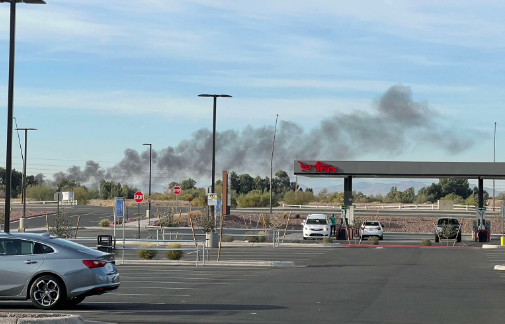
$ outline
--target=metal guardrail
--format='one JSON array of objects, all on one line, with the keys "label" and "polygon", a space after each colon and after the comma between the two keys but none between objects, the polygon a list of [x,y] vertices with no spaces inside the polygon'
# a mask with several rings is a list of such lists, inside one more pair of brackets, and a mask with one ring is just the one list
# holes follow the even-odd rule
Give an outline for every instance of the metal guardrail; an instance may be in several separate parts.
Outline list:
[{"label": "metal guardrail", "polygon": [[[119,250],[123,251],[122,256],[122,264],[124,264],[124,251],[131,250],[139,251],[140,250],[167,251],[196,251],[196,256],[195,265],[198,266],[200,257],[200,249],[199,244],[202,244],[202,254],[203,264],[205,267],[205,259],[207,254],[207,261],[208,259],[208,253],[206,250],[205,241],[197,240],[165,240],[143,239],[122,239],[118,240],[113,238],[113,246],[101,246],[111,248],[115,250]],[[163,248],[155,247],[157,248],[135,247],[125,247],[125,242],[154,243],[188,243],[197,244],[197,246],[189,248],[188,247],[172,248]],[[82,238],[70,239],[67,240],[71,241],[78,242],[80,241],[85,242],[95,242],[98,240],[95,238],[90,238],[80,237]],[[122,242],[121,246],[116,245],[118,242]]]},{"label": "metal guardrail", "polygon": [[[267,229],[253,228],[223,228],[223,236],[246,237],[272,237],[273,247],[279,247],[280,241],[280,229],[271,228]],[[191,235],[193,234],[174,233],[174,231],[186,230],[190,230],[190,227],[159,227],[149,226],[145,228],[156,229],[156,234],[157,240],[160,236],[160,231],[163,240],[165,239],[165,235],[168,234],[170,238],[174,235]],[[238,231],[246,231],[253,232],[251,231],[264,232],[270,232],[266,233],[251,234],[253,233],[246,234],[226,233],[231,231],[235,232]],[[195,234],[195,236],[201,236],[207,234]],[[195,230],[201,230],[201,228],[194,227]],[[168,231],[168,233],[165,232]]]}]

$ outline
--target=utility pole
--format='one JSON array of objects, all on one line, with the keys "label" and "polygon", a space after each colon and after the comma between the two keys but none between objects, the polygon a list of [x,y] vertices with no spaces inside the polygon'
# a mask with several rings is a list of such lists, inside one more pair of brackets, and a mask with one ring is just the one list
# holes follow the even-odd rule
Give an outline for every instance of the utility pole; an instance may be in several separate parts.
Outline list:
[{"label": "utility pole", "polygon": [[25,228],[24,224],[26,217],[26,198],[27,178],[27,174],[26,170],[27,164],[27,137],[28,131],[36,130],[38,129],[30,128],[16,128],[16,130],[23,130],[25,134],[24,158],[23,161],[23,173],[22,190],[23,214],[21,218],[20,218],[18,231],[21,232],[25,232]]},{"label": "utility pole", "polygon": [[274,150],[276,134],[276,130],[277,126],[278,118],[279,115],[277,113],[276,117],[276,121],[274,130],[274,134],[273,141],[271,157],[270,180],[270,214],[272,214],[272,186],[273,168],[273,162]]}]

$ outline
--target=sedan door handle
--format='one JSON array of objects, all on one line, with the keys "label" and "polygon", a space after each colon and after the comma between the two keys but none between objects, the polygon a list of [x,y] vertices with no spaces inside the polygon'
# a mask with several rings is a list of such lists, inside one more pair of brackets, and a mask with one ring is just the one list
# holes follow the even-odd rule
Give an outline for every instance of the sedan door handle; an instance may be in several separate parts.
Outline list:
[{"label": "sedan door handle", "polygon": [[32,264],[37,263],[37,261],[29,260],[24,261],[25,264]]}]

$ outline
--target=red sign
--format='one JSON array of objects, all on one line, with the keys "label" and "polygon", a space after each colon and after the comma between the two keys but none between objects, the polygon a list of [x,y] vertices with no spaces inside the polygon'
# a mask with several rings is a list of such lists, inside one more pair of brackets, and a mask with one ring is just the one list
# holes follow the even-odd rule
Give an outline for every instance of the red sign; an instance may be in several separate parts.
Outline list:
[{"label": "red sign", "polygon": [[139,191],[134,194],[134,198],[135,202],[140,203],[144,200],[144,196],[142,192]]},{"label": "red sign", "polygon": [[179,195],[181,192],[181,188],[178,186],[177,186],[173,188],[173,192],[175,195]]},{"label": "red sign", "polygon": [[305,164],[300,161],[297,162],[300,164],[301,172],[311,172],[312,168],[313,167],[314,167],[316,172],[320,172],[333,173],[337,171],[337,168],[333,166],[328,164],[324,164],[320,161],[313,165],[311,164]]}]

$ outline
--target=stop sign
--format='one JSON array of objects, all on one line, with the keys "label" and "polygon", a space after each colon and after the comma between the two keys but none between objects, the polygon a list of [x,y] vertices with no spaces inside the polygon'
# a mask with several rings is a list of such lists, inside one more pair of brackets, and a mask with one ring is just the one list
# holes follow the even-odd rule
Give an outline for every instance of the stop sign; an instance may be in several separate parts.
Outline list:
[{"label": "stop sign", "polygon": [[135,202],[140,203],[144,200],[144,196],[142,192],[139,191],[134,194],[134,198]]},{"label": "stop sign", "polygon": [[173,189],[173,193],[176,195],[179,195],[181,192],[181,188],[179,186],[175,186]]}]

